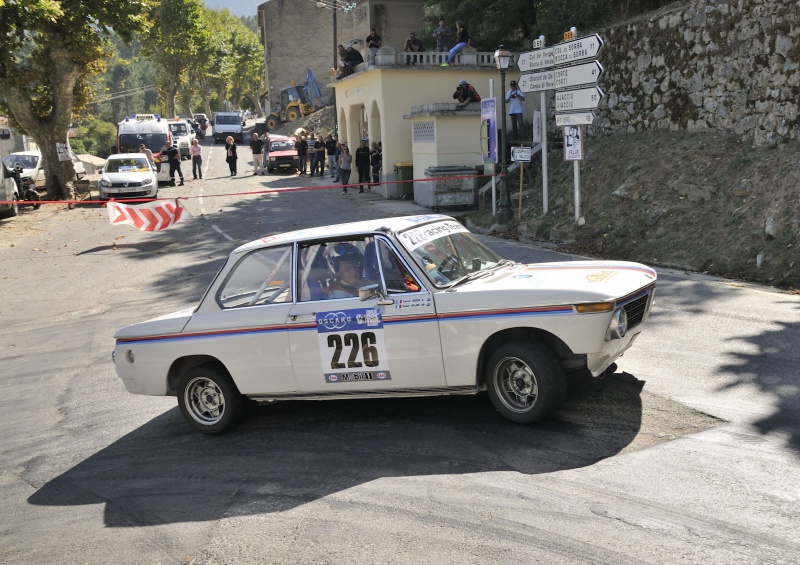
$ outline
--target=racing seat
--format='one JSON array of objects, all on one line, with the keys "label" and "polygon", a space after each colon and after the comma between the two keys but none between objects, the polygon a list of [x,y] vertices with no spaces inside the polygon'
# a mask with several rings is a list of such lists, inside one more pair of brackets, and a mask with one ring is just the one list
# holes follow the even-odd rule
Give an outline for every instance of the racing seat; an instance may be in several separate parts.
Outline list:
[{"label": "racing seat", "polygon": [[327,262],[323,252],[319,251],[313,261],[307,279],[301,291],[301,300],[307,301],[314,300],[321,300],[325,298],[323,289],[325,280],[329,275],[329,271]]}]

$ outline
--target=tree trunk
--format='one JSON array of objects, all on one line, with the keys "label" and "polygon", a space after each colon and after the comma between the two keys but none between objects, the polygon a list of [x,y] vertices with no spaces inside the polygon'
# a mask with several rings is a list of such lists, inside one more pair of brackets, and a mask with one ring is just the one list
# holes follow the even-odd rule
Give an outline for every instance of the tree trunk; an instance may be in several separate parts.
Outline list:
[{"label": "tree trunk", "polygon": [[46,198],[52,200],[75,200],[74,171],[71,161],[59,161],[56,144],[60,143],[68,147],[68,132],[71,124],[74,99],[74,88],[83,69],[77,66],[68,56],[69,42],[62,38],[54,38],[52,48],[47,51],[51,58],[52,70],[49,79],[51,110],[47,115],[38,115],[28,91],[12,79],[0,80],[0,91],[4,92],[8,106],[17,122],[36,142],[41,150],[47,190]]},{"label": "tree trunk", "polygon": [[257,115],[259,117],[263,117],[264,114],[260,100],[256,93],[247,93],[246,97],[247,96],[254,105],[256,109]]}]

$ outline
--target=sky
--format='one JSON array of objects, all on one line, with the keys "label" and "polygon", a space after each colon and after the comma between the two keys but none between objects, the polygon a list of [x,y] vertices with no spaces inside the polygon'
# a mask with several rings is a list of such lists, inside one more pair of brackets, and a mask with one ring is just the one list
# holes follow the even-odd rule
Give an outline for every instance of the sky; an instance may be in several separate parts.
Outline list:
[{"label": "sky", "polygon": [[235,16],[256,16],[257,8],[264,0],[204,0],[205,5],[209,8],[214,9],[219,9],[226,8]]}]

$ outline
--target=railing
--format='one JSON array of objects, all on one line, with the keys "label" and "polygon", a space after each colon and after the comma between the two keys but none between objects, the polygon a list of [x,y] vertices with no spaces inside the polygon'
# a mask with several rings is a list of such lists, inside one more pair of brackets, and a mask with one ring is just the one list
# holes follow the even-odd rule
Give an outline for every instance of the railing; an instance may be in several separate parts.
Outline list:
[{"label": "railing", "polygon": [[[375,58],[375,67],[387,67],[438,66],[447,61],[448,53],[430,51],[418,52],[409,52],[395,51],[392,47],[384,46],[378,52]],[[457,54],[450,66],[473,67],[497,67],[494,58],[494,52],[479,52],[469,48]],[[355,73],[371,68],[366,59],[365,62],[356,66]]]}]

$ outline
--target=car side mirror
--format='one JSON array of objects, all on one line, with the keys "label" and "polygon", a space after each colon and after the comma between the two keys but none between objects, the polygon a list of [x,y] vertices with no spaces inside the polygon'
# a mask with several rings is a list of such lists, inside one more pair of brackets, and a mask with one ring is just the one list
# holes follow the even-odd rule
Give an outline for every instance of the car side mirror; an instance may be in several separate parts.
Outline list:
[{"label": "car side mirror", "polygon": [[394,300],[387,297],[382,291],[379,284],[372,284],[359,288],[358,293],[359,300],[362,302],[376,297],[379,298],[378,305],[394,305]]}]

